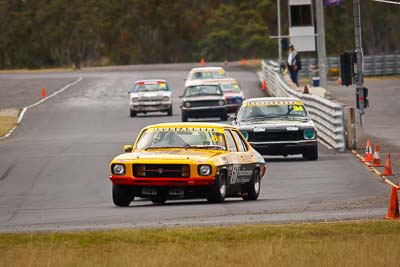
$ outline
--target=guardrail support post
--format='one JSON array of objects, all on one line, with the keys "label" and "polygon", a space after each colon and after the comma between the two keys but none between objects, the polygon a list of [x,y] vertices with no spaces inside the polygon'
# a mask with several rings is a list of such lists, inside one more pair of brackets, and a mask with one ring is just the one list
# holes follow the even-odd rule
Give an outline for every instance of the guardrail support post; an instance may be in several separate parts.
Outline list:
[{"label": "guardrail support post", "polygon": [[354,107],[346,107],[348,106],[344,107],[344,118],[345,134],[344,132],[345,140],[345,144],[347,149],[356,149],[357,141],[357,132],[356,113]]}]

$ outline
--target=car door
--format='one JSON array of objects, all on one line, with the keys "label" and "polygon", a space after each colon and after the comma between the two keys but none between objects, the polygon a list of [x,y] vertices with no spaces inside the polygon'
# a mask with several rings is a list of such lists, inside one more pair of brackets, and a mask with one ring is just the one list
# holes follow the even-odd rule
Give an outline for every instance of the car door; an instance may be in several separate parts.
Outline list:
[{"label": "car door", "polygon": [[249,151],[249,149],[238,130],[231,129],[231,131],[234,137],[237,146],[240,159],[240,167],[239,174],[240,180],[244,183],[248,182],[252,178],[254,167],[255,169],[255,161],[254,154]]},{"label": "car door", "polygon": [[228,129],[225,129],[225,134],[227,139],[227,143],[230,153],[230,163],[228,167],[228,175],[229,179],[228,183],[232,186],[242,184],[250,181],[251,175],[252,170],[249,170],[249,168],[244,160],[245,153],[243,146],[239,142],[235,141],[234,132]]}]

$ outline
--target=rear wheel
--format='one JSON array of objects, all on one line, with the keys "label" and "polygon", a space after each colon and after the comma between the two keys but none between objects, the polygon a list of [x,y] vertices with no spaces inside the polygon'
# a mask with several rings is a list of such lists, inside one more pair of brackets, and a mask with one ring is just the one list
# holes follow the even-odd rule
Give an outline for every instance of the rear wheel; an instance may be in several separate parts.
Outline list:
[{"label": "rear wheel", "polygon": [[130,203],[134,200],[134,196],[130,190],[122,186],[117,185],[113,184],[112,187],[112,195],[113,201],[116,206],[125,206],[123,207],[129,206]]},{"label": "rear wheel", "polygon": [[136,116],[136,112],[132,110],[130,110],[130,117],[135,117]]},{"label": "rear wheel", "polygon": [[172,116],[173,111],[172,106],[171,104],[171,107],[168,109],[167,114],[168,116]]},{"label": "rear wheel", "polygon": [[306,151],[302,154],[304,160],[317,160],[318,158],[318,146],[316,145]]},{"label": "rear wheel", "polygon": [[259,170],[254,170],[252,178],[248,185],[246,193],[247,194],[242,197],[245,200],[257,200],[260,192],[260,185],[261,179]]},{"label": "rear wheel", "polygon": [[215,179],[215,182],[209,193],[207,197],[207,200],[212,203],[220,203],[224,202],[226,194],[226,177],[227,177],[225,172],[221,172],[219,176]]}]

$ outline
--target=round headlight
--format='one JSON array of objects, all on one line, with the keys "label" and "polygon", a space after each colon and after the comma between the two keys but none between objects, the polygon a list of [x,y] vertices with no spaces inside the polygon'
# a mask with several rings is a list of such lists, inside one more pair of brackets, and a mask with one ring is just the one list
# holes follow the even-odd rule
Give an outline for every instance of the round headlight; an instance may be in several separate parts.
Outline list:
[{"label": "round headlight", "polygon": [[220,107],[221,106],[225,105],[225,102],[222,100],[221,99],[218,103]]},{"label": "round headlight", "polygon": [[131,102],[135,102],[139,101],[139,98],[137,97],[132,97],[131,100]]},{"label": "round headlight", "polygon": [[185,107],[189,107],[188,108],[191,106],[190,102],[185,102]]},{"label": "round headlight", "polygon": [[168,96],[164,96],[163,99],[163,101],[169,101],[170,99]]},{"label": "round headlight", "polygon": [[314,129],[308,129],[304,130],[304,138],[307,139],[314,139],[315,137],[315,133]]},{"label": "round headlight", "polygon": [[242,103],[242,99],[240,98],[236,98],[236,101],[235,102],[239,104]]},{"label": "round headlight", "polygon": [[201,165],[198,170],[200,176],[207,176],[211,174],[211,167],[208,165]]},{"label": "round headlight", "polygon": [[125,173],[125,166],[121,164],[115,164],[112,168],[112,170],[113,174],[118,175],[124,175]]}]

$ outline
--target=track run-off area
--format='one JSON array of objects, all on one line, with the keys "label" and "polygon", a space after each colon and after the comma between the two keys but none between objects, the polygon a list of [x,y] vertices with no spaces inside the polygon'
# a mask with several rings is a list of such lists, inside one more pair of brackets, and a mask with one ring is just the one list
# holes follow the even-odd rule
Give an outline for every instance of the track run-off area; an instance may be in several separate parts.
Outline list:
[{"label": "track run-off area", "polygon": [[[62,92],[27,110],[20,124],[10,136],[0,140],[0,231],[60,230],[195,225],[214,225],[239,223],[317,221],[374,218],[383,218],[386,214],[390,188],[350,153],[339,153],[319,143],[319,159],[315,161],[303,161],[300,156],[278,157],[266,157],[267,172],[262,180],[260,197],[257,201],[249,202],[229,197],[223,204],[209,204],[203,199],[179,201],[168,201],[163,205],[155,205],[146,199],[137,199],[127,208],[115,207],[112,201],[108,165],[111,159],[122,152],[124,144],[131,144],[140,130],[146,125],[164,122],[179,122],[181,118],[179,106],[184,87],[184,79],[195,64],[175,64],[171,65],[155,65],[92,69],[79,72],[51,73],[0,74],[0,108],[26,107],[40,100],[40,87],[46,83],[50,94],[81,78],[83,78]],[[171,86],[173,97],[173,117],[161,113],[150,113],[130,119],[128,90],[136,79],[165,78]],[[254,68],[224,65],[229,75],[238,80],[247,98],[266,96],[260,89],[258,77]]]}]

